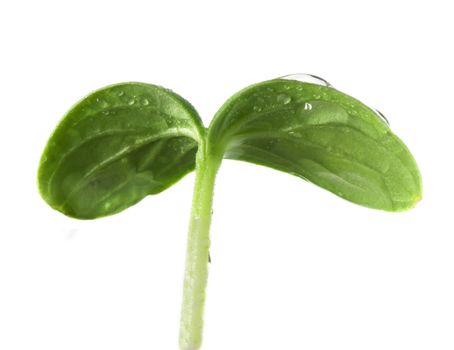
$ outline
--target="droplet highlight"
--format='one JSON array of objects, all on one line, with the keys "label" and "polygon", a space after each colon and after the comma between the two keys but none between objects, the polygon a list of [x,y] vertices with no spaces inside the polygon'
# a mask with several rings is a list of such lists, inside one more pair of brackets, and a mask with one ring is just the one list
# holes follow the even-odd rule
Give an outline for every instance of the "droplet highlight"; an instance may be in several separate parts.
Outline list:
[{"label": "droplet highlight", "polygon": [[102,108],[103,108],[107,107],[109,105],[105,100],[98,97],[97,96],[96,101]]},{"label": "droplet highlight", "polygon": [[285,105],[291,102],[292,98],[288,95],[286,94],[279,94],[277,98],[278,103],[284,104]]}]

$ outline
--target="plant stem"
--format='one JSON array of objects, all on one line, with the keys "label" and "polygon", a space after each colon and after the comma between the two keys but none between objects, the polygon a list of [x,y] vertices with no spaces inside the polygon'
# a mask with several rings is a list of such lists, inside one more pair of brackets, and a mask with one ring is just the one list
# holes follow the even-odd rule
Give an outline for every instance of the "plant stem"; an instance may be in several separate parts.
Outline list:
[{"label": "plant stem", "polygon": [[217,158],[209,155],[206,145],[201,145],[197,153],[196,168],[196,175],[187,245],[187,249],[181,317],[179,342],[181,350],[196,350],[201,348],[203,327],[203,318],[205,299],[205,292],[207,283],[210,240],[209,234],[212,214],[212,207],[215,178],[220,162]]}]

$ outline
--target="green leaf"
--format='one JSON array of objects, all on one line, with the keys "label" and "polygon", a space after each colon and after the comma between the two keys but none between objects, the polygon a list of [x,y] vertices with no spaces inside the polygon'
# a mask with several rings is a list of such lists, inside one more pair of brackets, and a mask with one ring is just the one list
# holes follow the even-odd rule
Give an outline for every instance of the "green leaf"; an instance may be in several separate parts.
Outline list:
[{"label": "green leaf", "polygon": [[200,141],[204,138],[205,130],[197,113],[189,103],[174,93],[161,87],[139,83],[124,83],[103,88],[87,96],[71,108],[52,134],[42,156],[38,173],[38,182],[41,195],[49,205],[67,215],[81,219],[91,219],[117,213],[131,206],[150,194],[157,194],[172,185],[195,167],[195,155]]},{"label": "green leaf", "polygon": [[420,174],[415,161],[407,148],[374,111],[359,101],[333,88],[294,80],[276,79],[247,87],[229,99],[217,113],[209,128],[208,141],[214,152],[230,159],[236,159],[266,166],[298,176],[315,184],[349,201],[368,207],[390,211],[401,211],[413,207],[421,197],[422,187]]}]

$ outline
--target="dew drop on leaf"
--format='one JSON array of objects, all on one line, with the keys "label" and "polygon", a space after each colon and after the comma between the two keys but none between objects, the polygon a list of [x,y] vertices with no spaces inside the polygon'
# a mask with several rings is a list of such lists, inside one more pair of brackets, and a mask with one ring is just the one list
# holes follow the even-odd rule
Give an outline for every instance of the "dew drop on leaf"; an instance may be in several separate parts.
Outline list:
[{"label": "dew drop on leaf", "polygon": [[103,108],[107,107],[108,105],[108,104],[105,100],[98,98],[96,98],[96,102]]},{"label": "dew drop on leaf", "polygon": [[326,80],[320,77],[315,75],[302,73],[297,73],[299,74],[292,74],[280,77],[277,79],[294,80],[295,80],[303,82],[315,84],[328,87],[332,87],[332,85]]},{"label": "dew drop on leaf", "polygon": [[280,103],[285,104],[283,105],[290,103],[292,99],[291,98],[291,97],[286,94],[279,94],[277,98],[277,101]]},{"label": "dew drop on leaf", "polygon": [[375,109],[373,109],[376,115],[384,122],[389,126],[390,125],[389,121],[385,116],[384,114],[379,111],[380,110],[373,108]]},{"label": "dew drop on leaf", "polygon": [[253,108],[253,109],[255,112],[259,112],[263,110],[262,109],[260,106],[255,105]]}]

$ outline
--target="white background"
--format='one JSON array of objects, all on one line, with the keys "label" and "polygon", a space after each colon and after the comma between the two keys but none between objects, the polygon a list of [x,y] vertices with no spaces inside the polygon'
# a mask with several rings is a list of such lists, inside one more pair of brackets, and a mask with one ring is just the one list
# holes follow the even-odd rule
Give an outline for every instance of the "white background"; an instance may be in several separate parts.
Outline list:
[{"label": "white background", "polygon": [[57,350],[176,349],[187,228],[194,176],[190,175],[164,193],[147,199],[117,216],[86,222],[70,219],[50,209],[38,195],[35,180],[38,161],[49,134],[69,107],[82,96],[99,87],[122,81],[141,81],[167,86],[188,99],[196,107],[206,123],[229,96],[249,84],[287,74],[300,72],[321,75],[339,89],[380,109],[390,119],[393,130],[405,141],[418,161],[424,180],[424,199],[415,209],[398,215],[369,210],[344,201],[304,181],[267,168],[225,160],[217,180],[212,231],[211,265],[207,300],[204,349],[305,349],[309,350],[356,349],[454,349],[454,250],[452,165],[453,137],[453,23],[450,1],[310,1],[206,1],[3,1],[0,6],[1,195],[0,246],[0,350]]}]

